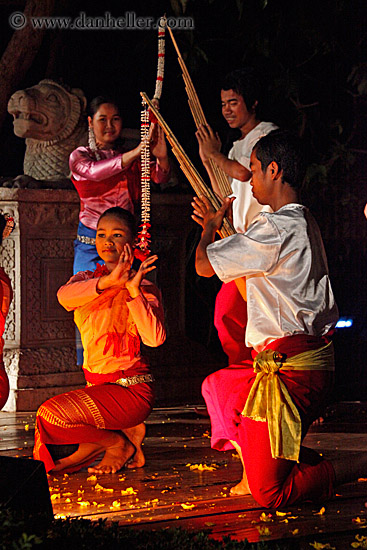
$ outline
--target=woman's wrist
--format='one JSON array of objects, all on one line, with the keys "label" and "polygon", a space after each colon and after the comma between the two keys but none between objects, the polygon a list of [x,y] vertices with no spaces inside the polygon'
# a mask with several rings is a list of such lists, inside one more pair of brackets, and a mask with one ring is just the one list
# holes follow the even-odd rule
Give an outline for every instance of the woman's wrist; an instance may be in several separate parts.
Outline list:
[{"label": "woman's wrist", "polygon": [[121,158],[121,169],[126,168],[126,166],[130,164],[140,156],[142,144],[140,143],[136,148],[129,151],[125,153],[122,153]]},{"label": "woman's wrist", "polygon": [[170,166],[168,158],[168,156],[167,156],[159,158],[157,157],[156,156],[156,160],[159,167],[161,171],[168,173],[170,170]]},{"label": "woman's wrist", "polygon": [[141,291],[140,292],[140,287],[131,287],[126,286],[127,289],[131,298],[133,299],[136,298],[140,295]]},{"label": "woman's wrist", "polygon": [[98,294],[101,294],[107,287],[105,284],[105,283],[107,276],[108,275],[104,275],[97,279],[96,290]]}]

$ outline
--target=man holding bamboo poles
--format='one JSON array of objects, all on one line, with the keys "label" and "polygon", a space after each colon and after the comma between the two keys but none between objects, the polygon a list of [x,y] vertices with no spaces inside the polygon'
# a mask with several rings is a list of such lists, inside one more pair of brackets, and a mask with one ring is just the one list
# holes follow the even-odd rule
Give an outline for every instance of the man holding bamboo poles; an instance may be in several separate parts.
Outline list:
[{"label": "man holding bamboo poles", "polygon": [[[221,91],[222,113],[231,129],[238,129],[241,134],[239,139],[235,141],[227,157],[221,153],[221,143],[218,136],[209,125],[201,125],[196,132],[200,156],[207,171],[214,191],[221,199],[225,199],[218,186],[210,165],[212,161],[227,174],[232,190],[233,225],[238,233],[243,233],[260,211],[272,211],[268,205],[260,205],[253,195],[251,189],[250,155],[253,147],[259,139],[277,128],[272,122],[261,121],[258,114],[259,103],[261,102],[261,84],[254,70],[248,67],[231,72],[225,77]],[[222,286],[216,298],[214,321],[223,349],[228,357],[229,365],[224,374],[232,379],[232,370],[237,365],[242,365],[251,358],[250,350],[245,344],[245,334],[247,322],[247,305],[244,292],[234,280]],[[222,394],[218,394],[219,408],[223,408],[230,400],[227,384],[222,384]],[[243,480],[230,491],[234,495],[247,493],[247,487]],[[235,447],[241,456],[237,442],[232,440],[227,442],[227,448]],[[216,436],[214,429],[211,443],[215,446]],[[243,371],[239,368],[238,373]]]}]

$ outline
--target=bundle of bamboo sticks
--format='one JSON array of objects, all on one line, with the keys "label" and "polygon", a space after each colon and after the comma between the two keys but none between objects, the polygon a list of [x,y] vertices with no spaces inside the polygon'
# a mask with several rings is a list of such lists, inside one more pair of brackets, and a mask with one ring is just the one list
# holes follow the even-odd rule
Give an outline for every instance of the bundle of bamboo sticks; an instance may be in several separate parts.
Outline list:
[{"label": "bundle of bamboo sticks", "polygon": [[[181,68],[187,94],[188,98],[188,103],[197,129],[201,125],[207,126],[207,122],[195,89],[185,63],[182,57],[170,27],[168,26],[168,30],[170,34],[172,41],[178,56],[178,60]],[[209,158],[209,164],[220,191],[223,197],[232,194],[232,190],[226,173],[220,168]]]},{"label": "bundle of bamboo sticks", "polygon": [[[157,119],[166,136],[168,141],[172,147],[172,151],[179,163],[181,169],[187,178],[197,196],[204,195],[208,198],[212,205],[216,210],[220,207],[220,203],[218,199],[211,189],[207,186],[186,154],[184,150],[178,141],[158,110],[157,110],[148,97],[145,92],[140,92],[140,94],[149,107],[152,112]],[[218,232],[221,238],[224,238],[234,234],[235,231],[232,225],[227,218],[224,218],[222,226]]]}]

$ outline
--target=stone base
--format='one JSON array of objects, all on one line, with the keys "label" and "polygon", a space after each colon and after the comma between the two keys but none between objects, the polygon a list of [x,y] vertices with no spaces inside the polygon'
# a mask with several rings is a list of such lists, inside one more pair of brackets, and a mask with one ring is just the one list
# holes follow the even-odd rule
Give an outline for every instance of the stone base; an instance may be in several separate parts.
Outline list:
[{"label": "stone base", "polygon": [[18,411],[29,412],[33,412],[37,410],[40,405],[53,396],[80,388],[86,385],[84,384],[75,386],[63,386],[43,388],[35,387],[36,388],[21,389],[17,390],[11,389],[8,400],[5,406],[2,410],[5,412],[14,412]]},{"label": "stone base", "polygon": [[85,380],[81,368],[75,364],[75,351],[74,346],[70,346],[30,349],[16,349],[4,351],[4,362],[10,384],[10,394],[7,402],[3,410],[7,412],[22,411],[35,411],[44,401],[53,396],[85,386]]}]

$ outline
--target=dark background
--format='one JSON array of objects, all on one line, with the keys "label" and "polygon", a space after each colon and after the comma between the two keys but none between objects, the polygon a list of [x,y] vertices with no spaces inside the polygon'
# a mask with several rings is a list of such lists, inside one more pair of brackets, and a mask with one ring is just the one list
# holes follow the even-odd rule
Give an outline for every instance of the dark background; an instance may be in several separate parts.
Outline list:
[{"label": "dark background", "polygon": [[[366,171],[367,73],[366,48],[367,13],[365,0],[246,0],[175,0],[102,2],[97,9],[84,1],[55,1],[54,14],[76,17],[83,11],[88,17],[101,16],[108,10],[112,16],[123,16],[130,11],[157,19],[162,15],[193,17],[195,28],[174,33],[191,75],[208,120],[220,133],[223,143],[227,141],[227,129],[220,112],[220,83],[225,74],[244,65],[253,65],[259,68],[264,80],[263,118],[295,131],[305,139],[309,156],[309,170],[303,198],[317,218],[324,238],[333,286],[341,315],[354,318],[353,328],[338,331],[335,342],[337,351],[337,383],[335,393],[337,399],[365,399],[367,388],[366,363],[367,350],[366,285],[367,281],[366,220],[362,212],[367,199]],[[137,128],[139,124],[141,90],[153,96],[157,61],[157,34],[155,30],[90,30],[47,30],[40,48],[31,67],[14,90],[34,85],[43,78],[52,78],[83,90],[88,100],[101,93],[119,96],[124,108],[123,119],[125,127]],[[165,76],[161,106],[161,112],[195,165],[201,170],[193,124],[175,51],[167,35]],[[187,334],[190,338],[199,340],[212,351],[218,352],[218,342],[211,323],[214,297],[219,285],[215,279],[207,281],[194,276],[191,252],[198,233],[194,225],[187,244],[188,260]],[[22,172],[24,141],[13,135],[11,118],[8,114],[1,130],[0,176],[16,175]],[[13,32],[8,23],[8,16],[15,11],[23,11],[26,3],[1,1],[0,6],[1,24],[0,47],[3,52]],[[180,177],[179,184],[165,192],[191,192],[184,178]]]}]

